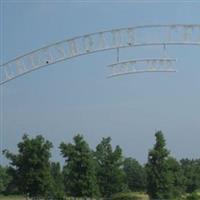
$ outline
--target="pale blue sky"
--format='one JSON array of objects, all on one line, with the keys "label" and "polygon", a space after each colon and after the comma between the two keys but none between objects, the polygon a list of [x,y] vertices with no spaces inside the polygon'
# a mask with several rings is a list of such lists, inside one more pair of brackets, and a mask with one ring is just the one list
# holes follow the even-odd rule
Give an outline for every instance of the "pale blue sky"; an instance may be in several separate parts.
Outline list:
[{"label": "pale blue sky", "polygon": [[[125,156],[131,156],[142,162],[146,161],[148,151],[154,143],[154,132],[159,129],[163,131],[167,140],[167,144],[173,156],[180,158],[184,157],[195,158],[200,157],[199,147],[200,135],[200,74],[199,57],[200,47],[188,46],[176,46],[168,48],[168,53],[173,57],[178,58],[177,67],[179,72],[174,74],[142,74],[125,76],[113,79],[106,79],[106,65],[111,63],[116,59],[113,51],[80,57],[47,67],[10,82],[3,87],[3,102],[1,131],[3,147],[14,151],[23,134],[28,133],[31,137],[41,133],[54,144],[53,160],[62,160],[57,147],[61,141],[69,142],[76,133],[83,134],[92,148],[104,137],[111,136],[113,145],[119,144],[123,148]],[[3,25],[1,31],[3,35],[3,52],[1,52],[1,62],[5,62],[19,55],[57,41],[92,32],[108,29],[148,24],[200,23],[200,3],[193,1],[114,1],[66,1],[13,1],[7,0],[2,2],[3,9],[1,15]],[[161,48],[148,48],[131,49],[126,53],[134,58],[150,57],[152,51],[157,51],[157,55],[161,55]]]}]

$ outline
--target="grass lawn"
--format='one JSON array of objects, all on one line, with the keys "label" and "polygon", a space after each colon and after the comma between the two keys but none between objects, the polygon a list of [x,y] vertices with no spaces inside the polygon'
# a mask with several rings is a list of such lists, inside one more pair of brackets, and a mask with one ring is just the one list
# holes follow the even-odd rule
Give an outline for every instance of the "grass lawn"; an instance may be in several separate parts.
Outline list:
[{"label": "grass lawn", "polygon": [[[9,196],[1,196],[0,194],[0,200],[24,200],[26,199],[22,196],[15,196],[17,195]],[[144,194],[136,193],[137,195],[141,197],[141,200],[149,200],[148,196]]]},{"label": "grass lawn", "polygon": [[12,195],[14,196],[0,196],[0,200],[24,200],[26,199],[22,196],[18,196]]}]

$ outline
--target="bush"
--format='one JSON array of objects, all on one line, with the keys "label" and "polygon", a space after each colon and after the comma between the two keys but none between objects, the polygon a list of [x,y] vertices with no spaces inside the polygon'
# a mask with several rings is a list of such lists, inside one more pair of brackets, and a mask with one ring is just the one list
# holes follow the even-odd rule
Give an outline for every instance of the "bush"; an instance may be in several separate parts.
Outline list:
[{"label": "bush", "polygon": [[148,197],[146,195],[137,193],[130,192],[128,193],[118,193],[112,196],[112,200],[143,200],[147,199],[148,200]]},{"label": "bush", "polygon": [[187,196],[187,200],[199,200],[200,199],[200,195],[197,193],[195,192]]}]

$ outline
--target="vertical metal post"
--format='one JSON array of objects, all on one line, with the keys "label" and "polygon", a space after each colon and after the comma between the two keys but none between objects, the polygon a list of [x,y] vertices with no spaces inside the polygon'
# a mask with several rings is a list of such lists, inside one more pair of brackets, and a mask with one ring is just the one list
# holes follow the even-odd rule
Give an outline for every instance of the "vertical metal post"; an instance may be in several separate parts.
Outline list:
[{"label": "vertical metal post", "polygon": [[164,44],[163,47],[163,58],[166,58],[167,57],[166,48],[166,44]]},{"label": "vertical metal post", "polygon": [[119,48],[117,48],[117,62],[119,62]]}]

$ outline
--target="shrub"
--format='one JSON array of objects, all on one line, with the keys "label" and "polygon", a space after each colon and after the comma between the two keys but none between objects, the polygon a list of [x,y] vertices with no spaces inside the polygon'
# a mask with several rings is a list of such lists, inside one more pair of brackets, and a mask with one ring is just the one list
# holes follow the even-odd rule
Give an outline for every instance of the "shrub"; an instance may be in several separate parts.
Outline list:
[{"label": "shrub", "polygon": [[148,199],[145,195],[137,193],[130,192],[128,193],[118,193],[112,196],[112,200],[143,200],[147,199],[148,200]]},{"label": "shrub", "polygon": [[200,195],[197,193],[195,192],[187,196],[187,200],[199,200],[200,199]]}]

